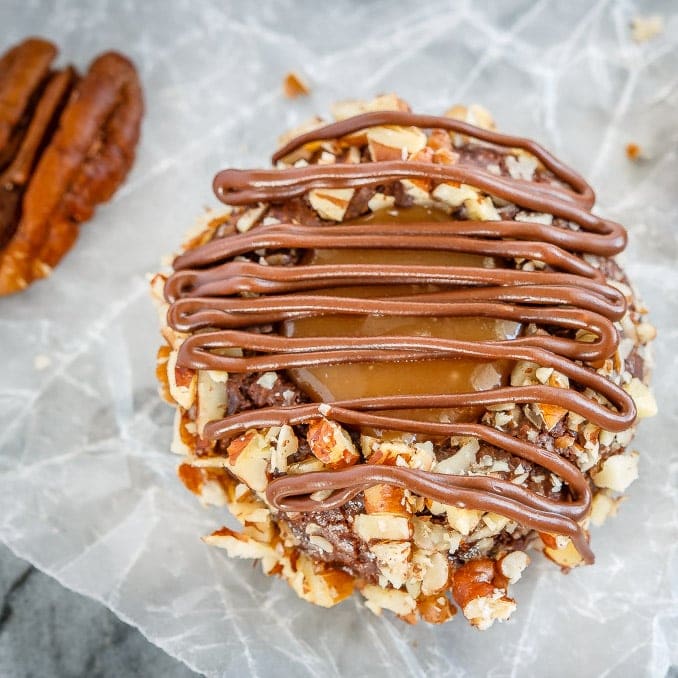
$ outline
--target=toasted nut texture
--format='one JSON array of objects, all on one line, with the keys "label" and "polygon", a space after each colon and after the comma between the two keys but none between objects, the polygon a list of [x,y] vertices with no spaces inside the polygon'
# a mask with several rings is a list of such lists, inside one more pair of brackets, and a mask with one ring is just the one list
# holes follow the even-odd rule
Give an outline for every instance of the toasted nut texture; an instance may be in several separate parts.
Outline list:
[{"label": "toasted nut texture", "polygon": [[371,101],[351,100],[347,100],[338,102],[332,105],[331,111],[335,119],[339,121],[360,114],[374,111],[385,110],[401,110],[405,111],[409,110],[409,105],[394,94],[387,94],[377,97]]},{"label": "toasted nut texture", "polygon": [[309,192],[309,201],[312,207],[317,211],[318,215],[324,219],[340,222],[342,221],[352,197],[354,193],[354,189],[333,189],[325,188],[313,190]]},{"label": "toasted nut texture", "polygon": [[512,584],[519,580],[523,572],[530,562],[528,555],[522,551],[513,551],[501,558],[498,562],[499,570],[503,576],[507,578],[508,582]]},{"label": "toasted nut texture", "polygon": [[307,441],[312,452],[318,459],[331,468],[341,468],[356,463],[360,457],[351,438],[341,426],[335,422],[322,418],[309,425],[307,435]]},{"label": "toasted nut texture", "polygon": [[406,592],[389,589],[371,585],[362,587],[361,592],[366,599],[366,606],[375,614],[380,615],[383,609],[389,610],[401,616],[406,616],[414,611],[416,607],[416,602],[413,597]]},{"label": "toasted nut texture", "polygon": [[370,545],[370,551],[375,555],[380,573],[387,582],[397,589],[401,588],[407,580],[410,570],[411,546],[410,541],[381,541]]},{"label": "toasted nut texture", "polygon": [[239,217],[236,223],[236,227],[239,232],[244,233],[250,230],[255,224],[261,220],[268,208],[268,205],[259,205],[259,206],[246,210]]},{"label": "toasted nut texture", "polygon": [[295,564],[296,572],[288,581],[300,597],[322,607],[332,607],[351,595],[354,587],[352,578],[342,571],[326,567],[319,563],[315,563],[307,556],[302,554]]},{"label": "toasted nut texture", "polygon": [[190,409],[193,405],[195,401],[197,390],[197,373],[193,370],[189,368],[177,366],[177,351],[175,350],[170,352],[166,360],[166,365],[167,381],[170,395],[180,406],[186,410]]},{"label": "toasted nut texture", "polygon": [[453,576],[453,592],[454,598],[471,624],[481,630],[487,629],[496,621],[504,621],[510,617],[516,606],[514,601],[505,595],[505,591],[496,580],[495,563],[487,558],[474,561],[470,561],[456,570]]},{"label": "toasted nut texture", "polygon": [[592,524],[598,526],[602,526],[608,518],[616,515],[620,503],[622,499],[615,499],[611,497],[604,491],[600,491],[595,494],[593,498],[590,519]]},{"label": "toasted nut texture", "polygon": [[557,543],[556,547],[546,546],[543,553],[550,559],[560,566],[565,570],[582,565],[584,561],[574,545],[568,538],[564,546],[560,547]]},{"label": "toasted nut texture", "polygon": [[468,619],[471,624],[480,630],[485,630],[491,627],[495,621],[506,621],[512,615],[516,608],[515,601],[502,595],[500,591],[495,591],[493,594],[476,598],[472,600],[463,607],[464,616]]},{"label": "toasted nut texture", "polygon": [[479,523],[482,516],[482,511],[471,509],[465,509],[449,506],[446,510],[447,520],[450,526],[461,534],[465,536],[469,535]]},{"label": "toasted nut texture", "polygon": [[206,370],[202,370],[198,372],[197,383],[197,416],[196,423],[198,435],[202,435],[204,427],[208,422],[222,418],[226,412],[227,406],[227,391],[225,381],[215,379],[213,374]]},{"label": "toasted nut texture", "polygon": [[599,471],[592,473],[592,477],[595,484],[601,488],[607,488],[619,492],[625,491],[628,487],[638,476],[638,467],[639,455],[635,452],[631,452],[609,457],[603,462]]},{"label": "toasted nut texture", "polygon": [[271,546],[260,542],[243,534],[235,532],[227,528],[222,528],[208,536],[204,537],[204,541],[209,544],[226,550],[231,557],[244,558],[267,558],[265,557],[277,558],[277,554]]},{"label": "toasted nut texture", "polygon": [[369,514],[377,514],[384,513],[396,515],[408,515],[405,498],[405,493],[403,489],[391,485],[381,484],[377,484],[364,490],[364,494],[365,512]]},{"label": "toasted nut texture", "polygon": [[657,415],[657,405],[654,396],[648,386],[635,376],[629,383],[624,386],[625,390],[629,393],[635,402],[639,418],[651,417]]},{"label": "toasted nut texture", "polygon": [[369,515],[361,514],[355,517],[354,526],[354,531],[361,539],[367,542],[374,540],[384,539],[395,540],[408,540],[410,537],[410,524],[408,519],[404,517],[385,514],[383,515]]},{"label": "toasted nut texture", "polygon": [[228,466],[236,476],[256,492],[263,492],[267,484],[267,470],[271,457],[271,445],[262,434],[252,430],[233,441],[228,448]]},{"label": "toasted nut texture", "polygon": [[291,426],[287,425],[283,425],[277,434],[275,448],[272,453],[271,465],[272,471],[281,473],[288,470],[288,459],[297,452],[299,446],[299,442]]},{"label": "toasted nut texture", "polygon": [[367,133],[368,146],[370,154],[373,160],[397,160],[406,159],[424,148],[428,137],[418,128],[392,126],[371,128]]}]

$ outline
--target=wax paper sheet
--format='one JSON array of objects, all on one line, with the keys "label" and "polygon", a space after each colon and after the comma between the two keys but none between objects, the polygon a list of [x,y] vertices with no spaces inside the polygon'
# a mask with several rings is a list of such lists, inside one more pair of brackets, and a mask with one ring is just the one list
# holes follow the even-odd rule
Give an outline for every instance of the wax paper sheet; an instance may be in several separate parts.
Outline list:
[{"label": "wax paper sheet", "polygon": [[[71,588],[100,600],[165,650],[206,675],[369,676],[639,676],[663,676],[678,659],[678,458],[676,453],[678,361],[678,207],[676,201],[678,182],[678,9],[674,2],[537,1],[473,2],[188,2],[46,2],[6,0],[0,5],[1,49],[29,34],[42,34],[62,44],[62,58],[83,66],[103,48],[119,48],[134,57],[144,82],[148,110],[136,166],[118,195],[83,230],[78,244],[51,278],[16,297],[0,300],[0,538],[19,554]],[[176,459],[168,452],[172,412],[157,397],[153,371],[158,334],[145,276],[179,240],[205,206],[217,204],[210,191],[212,174],[224,166],[265,165],[278,133],[338,99],[396,90],[422,112],[441,112],[454,102],[479,102],[493,111],[502,129],[535,137],[589,177],[599,192],[599,211],[628,225],[631,245],[624,259],[658,326],[656,386],[661,416],[643,423],[635,445],[642,452],[639,478],[617,518],[592,534],[598,563],[565,576],[539,558],[514,589],[520,607],[510,622],[479,634],[459,619],[441,627],[410,627],[387,615],[377,619],[355,599],[328,611],[300,602],[285,584],[200,542],[199,537],[228,522],[223,509],[204,510],[175,478]],[[630,19],[655,14],[663,16],[664,33],[640,45],[631,40]],[[281,96],[281,77],[295,68],[313,84],[310,97],[290,102]],[[631,163],[624,151],[630,141],[639,145],[645,158]]]}]

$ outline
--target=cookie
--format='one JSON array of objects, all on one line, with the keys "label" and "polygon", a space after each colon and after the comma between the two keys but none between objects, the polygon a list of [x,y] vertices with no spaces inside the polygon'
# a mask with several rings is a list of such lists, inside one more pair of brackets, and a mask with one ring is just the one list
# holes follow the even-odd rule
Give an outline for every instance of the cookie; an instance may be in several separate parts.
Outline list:
[{"label": "cookie", "polygon": [[273,157],[274,169],[221,171],[214,179],[215,194],[229,207],[186,242],[170,273],[153,277],[166,342],[159,351],[157,371],[164,397],[177,407],[173,451],[183,455],[178,476],[208,504],[225,504],[244,527],[239,533],[222,527],[204,540],[236,557],[259,558],[265,573],[282,576],[302,599],[330,607],[359,590],[374,613],[390,610],[406,621],[445,622],[459,609],[480,630],[509,617],[517,605],[507,591],[529,563],[528,550],[541,551],[564,570],[595,561],[588,527],[614,513],[622,494],[637,475],[638,453],[627,450],[638,420],[657,411],[648,383],[651,362],[649,345],[655,333],[615,256],[626,247],[624,227],[593,213],[594,192],[584,179],[533,141],[497,133],[489,114],[479,107],[456,107],[443,116],[413,114],[404,101],[390,94],[368,102],[345,102],[334,107],[335,123],[317,121],[287,137]]}]

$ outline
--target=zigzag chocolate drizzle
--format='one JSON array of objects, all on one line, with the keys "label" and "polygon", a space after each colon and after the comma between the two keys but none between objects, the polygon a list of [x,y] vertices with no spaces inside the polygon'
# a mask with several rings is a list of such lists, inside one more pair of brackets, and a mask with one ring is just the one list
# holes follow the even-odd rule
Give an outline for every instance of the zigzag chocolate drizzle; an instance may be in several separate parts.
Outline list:
[{"label": "zigzag chocolate drizzle", "polygon": [[[561,389],[546,385],[506,387],[468,393],[421,396],[404,395],[252,410],[206,424],[204,437],[226,441],[251,428],[302,424],[324,416],[350,426],[405,431],[433,436],[470,435],[543,467],[563,478],[570,490],[572,501],[554,501],[507,481],[485,476],[455,476],[397,467],[362,464],[341,470],[282,477],[270,482],[266,495],[273,506],[286,512],[336,508],[375,482],[396,485],[450,505],[495,511],[536,530],[569,536],[587,562],[594,559],[580,524],[590,510],[591,492],[587,479],[576,466],[553,452],[484,424],[419,421],[393,414],[409,408],[449,408],[507,402],[553,404],[577,413],[608,431],[623,431],[633,424],[637,412],[627,392],[576,361],[601,361],[615,353],[619,338],[613,322],[623,316],[627,303],[619,291],[606,284],[599,270],[579,256],[583,253],[611,256],[624,249],[627,234],[620,225],[590,213],[595,194],[585,180],[532,141],[491,132],[448,118],[391,111],[365,114],[309,132],[292,141],[273,155],[275,162],[308,143],[340,138],[376,125],[408,125],[449,130],[501,146],[524,149],[537,157],[562,185],[524,181],[496,175],[462,162],[451,165],[404,161],[322,165],[270,170],[224,170],[214,178],[215,193],[230,205],[283,202],[315,188],[342,188],[384,185],[403,179],[463,182],[524,208],[546,212],[574,223],[577,230],[537,223],[453,220],[441,223],[332,225],[311,226],[288,223],[257,227],[252,233],[222,237],[178,256],[164,290],[170,305],[168,322],[174,329],[191,334],[180,347],[177,363],[185,367],[245,373],[344,363],[369,363],[454,358],[525,360],[558,370],[582,389]],[[560,336],[536,334],[503,341],[468,341],[416,336],[292,338],[252,331],[248,328],[295,319],[337,314],[439,317],[486,317],[589,332],[598,338],[589,343]],[[320,249],[325,248],[436,250],[541,260],[548,270],[526,271],[477,267],[355,264],[274,266],[233,259],[266,248]],[[422,284],[435,285],[434,291],[406,296],[328,297],[317,290],[357,285]],[[309,498],[317,490],[332,491],[324,501]],[[602,404],[585,393],[586,388],[604,397]],[[247,349],[247,355],[231,355],[233,347]]]}]

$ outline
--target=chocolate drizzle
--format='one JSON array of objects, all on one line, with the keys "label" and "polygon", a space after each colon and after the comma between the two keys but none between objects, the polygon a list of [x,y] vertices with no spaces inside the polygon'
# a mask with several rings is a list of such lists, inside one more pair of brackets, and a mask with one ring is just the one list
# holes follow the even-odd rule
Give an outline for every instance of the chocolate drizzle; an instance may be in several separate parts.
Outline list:
[{"label": "chocolate drizzle", "polygon": [[[450,505],[495,511],[534,529],[569,536],[586,561],[594,559],[579,522],[587,516],[592,494],[587,480],[576,466],[553,452],[484,424],[419,421],[396,415],[399,410],[494,405],[504,402],[549,404],[565,408],[610,431],[623,431],[633,424],[636,413],[632,398],[621,388],[576,361],[601,361],[613,355],[620,340],[613,323],[625,314],[626,301],[581,254],[611,256],[624,249],[627,234],[620,225],[590,213],[595,194],[583,179],[532,141],[491,132],[448,118],[391,111],[364,114],[302,135],[279,150],[272,159],[278,161],[308,143],[341,138],[376,125],[407,125],[448,130],[500,146],[523,149],[534,155],[555,178],[552,182],[528,182],[490,173],[468,163],[445,165],[402,160],[348,164],[312,165],[271,170],[223,170],[214,179],[217,196],[230,205],[251,205],[262,201],[277,204],[306,194],[310,189],[385,186],[403,179],[463,182],[523,208],[546,212],[574,224],[573,228],[525,222],[451,220],[443,223],[306,225],[286,223],[258,227],[251,233],[219,238],[178,256],[164,290],[170,305],[168,321],[172,328],[190,334],[178,352],[179,366],[243,373],[349,363],[371,363],[453,358],[525,360],[560,371],[578,386],[567,390],[547,385],[500,387],[486,391],[424,396],[403,395],[257,409],[206,424],[205,438],[226,441],[251,428],[307,423],[323,415],[346,425],[437,436],[472,436],[550,470],[567,482],[573,499],[555,501],[499,478],[449,475],[404,468],[362,464],[341,470],[282,477],[270,482],[266,495],[273,506],[284,511],[322,510],[340,506],[370,485],[381,483],[396,485]],[[338,314],[360,316],[481,317],[531,323],[570,332],[528,334],[504,341],[469,341],[417,336],[339,337],[289,337],[255,331],[257,327],[296,319]],[[315,248],[441,250],[495,257],[517,257],[542,261],[546,270],[526,271],[481,267],[353,264],[279,266],[258,264],[241,257],[265,249],[311,249]],[[429,291],[399,296],[356,297],[321,294],[323,289],[360,285],[378,286],[427,284]],[[581,329],[597,337],[588,343],[567,337]],[[318,490],[330,490],[329,497],[318,501],[308,496]],[[602,405],[584,389],[602,396]]]}]

